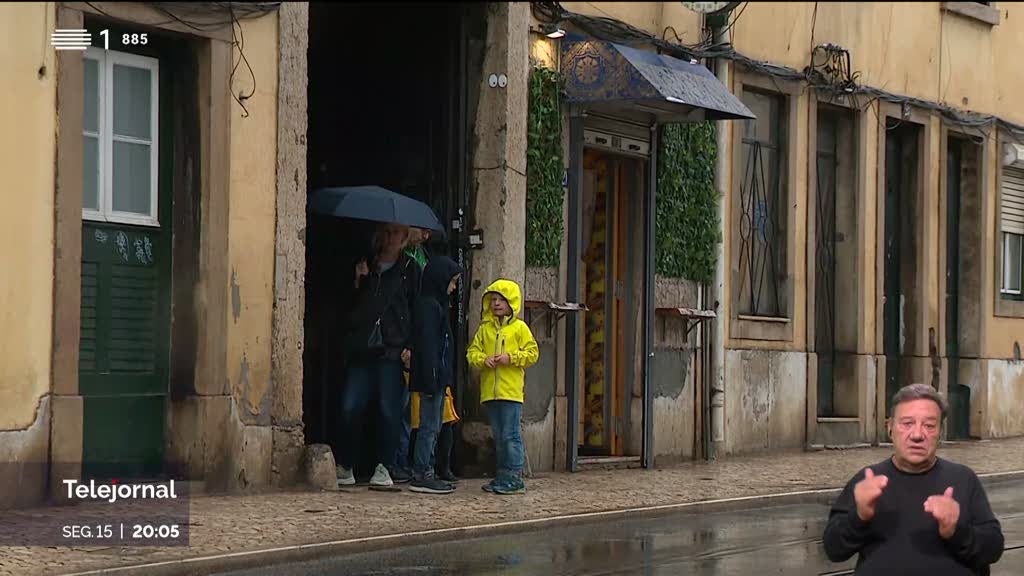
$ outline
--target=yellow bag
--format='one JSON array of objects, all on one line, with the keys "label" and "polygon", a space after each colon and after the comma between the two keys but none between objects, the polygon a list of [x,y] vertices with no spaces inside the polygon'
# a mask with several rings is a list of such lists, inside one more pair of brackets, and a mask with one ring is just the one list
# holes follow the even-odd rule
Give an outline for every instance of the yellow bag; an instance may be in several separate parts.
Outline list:
[{"label": "yellow bag", "polygon": [[[446,424],[456,422],[460,419],[455,410],[454,401],[450,387],[446,387],[442,423]],[[410,396],[411,397],[410,408],[410,418],[411,426],[414,430],[419,428],[419,416],[420,398],[418,392],[412,392]]]}]

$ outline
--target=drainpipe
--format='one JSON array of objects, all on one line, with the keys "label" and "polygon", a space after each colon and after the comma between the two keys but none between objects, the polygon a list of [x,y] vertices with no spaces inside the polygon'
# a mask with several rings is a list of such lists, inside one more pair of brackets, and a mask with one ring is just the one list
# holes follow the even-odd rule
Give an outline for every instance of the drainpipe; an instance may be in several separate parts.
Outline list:
[{"label": "drainpipe", "polygon": [[[719,218],[722,240],[717,247],[717,255],[713,282],[709,288],[709,297],[705,300],[716,312],[716,317],[711,326],[707,344],[710,348],[709,381],[705,388],[708,393],[705,397],[710,400],[710,441],[706,454],[708,459],[715,459],[722,451],[725,438],[725,427],[724,404],[725,399],[724,366],[725,347],[724,340],[726,294],[724,290],[725,263],[725,242],[728,218],[724,196],[726,188],[729,160],[726,153],[728,121],[717,121],[716,126],[716,146],[715,187],[722,195],[719,202]],[[731,64],[729,60],[719,57],[715,63],[715,73],[718,80],[731,89]],[[713,37],[716,45],[727,44],[731,41],[731,31],[720,23],[727,19],[719,19],[713,30]]]}]

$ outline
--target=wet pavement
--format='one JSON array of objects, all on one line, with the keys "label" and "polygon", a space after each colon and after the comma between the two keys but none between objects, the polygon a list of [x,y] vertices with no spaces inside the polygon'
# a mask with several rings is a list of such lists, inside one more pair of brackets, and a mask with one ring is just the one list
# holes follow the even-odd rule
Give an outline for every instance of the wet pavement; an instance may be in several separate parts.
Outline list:
[{"label": "wet pavement", "polygon": [[[519,534],[478,538],[341,556],[313,561],[224,574],[220,576],[315,576],[367,575],[380,576],[486,576],[499,574],[508,576],[547,575],[600,576],[625,575],[665,576],[682,574],[725,576],[757,574],[835,575],[851,573],[854,559],[840,565],[829,562],[820,543],[829,508],[821,503],[705,514],[686,513],[656,518],[613,522],[597,525],[580,525]],[[993,509],[1002,522],[1007,549],[1001,561],[993,567],[992,576],[1024,575],[1024,480],[991,483],[987,489]]]}]

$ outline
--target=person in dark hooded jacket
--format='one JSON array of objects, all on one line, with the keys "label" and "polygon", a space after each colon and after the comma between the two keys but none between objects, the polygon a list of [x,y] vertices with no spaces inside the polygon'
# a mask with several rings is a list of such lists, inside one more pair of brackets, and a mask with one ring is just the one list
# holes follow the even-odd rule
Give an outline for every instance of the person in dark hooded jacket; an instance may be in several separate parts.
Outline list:
[{"label": "person in dark hooded jacket", "polygon": [[454,486],[450,483],[436,478],[434,470],[434,452],[441,423],[446,388],[453,378],[453,339],[449,323],[450,294],[455,290],[462,270],[454,261],[445,256],[436,256],[427,263],[422,276],[420,294],[414,309],[413,349],[410,384],[410,390],[420,394],[419,428],[414,449],[413,480],[409,490],[422,493],[443,494],[453,492]]}]

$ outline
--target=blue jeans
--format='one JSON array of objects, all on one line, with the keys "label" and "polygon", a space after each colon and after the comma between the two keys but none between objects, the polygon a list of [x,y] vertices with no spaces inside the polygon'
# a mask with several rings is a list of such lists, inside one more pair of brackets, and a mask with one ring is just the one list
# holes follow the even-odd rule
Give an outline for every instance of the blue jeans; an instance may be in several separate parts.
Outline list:
[{"label": "blue jeans", "polygon": [[413,473],[415,479],[425,479],[434,477],[435,449],[437,442],[438,433],[440,429],[445,396],[443,393],[430,395],[420,394],[420,402],[419,425],[414,452],[414,460]]},{"label": "blue jeans", "polygon": [[388,360],[377,360],[363,363],[357,362],[349,365],[346,375],[346,384],[342,401],[341,425],[343,437],[348,444],[341,452],[339,464],[348,469],[352,469],[359,442],[362,419],[372,400],[376,402],[378,409],[377,431],[375,448],[378,463],[393,467],[400,433],[402,403],[405,390],[401,362]]},{"label": "blue jeans", "polygon": [[520,423],[522,412],[522,403],[504,400],[492,400],[485,403],[490,420],[495,443],[497,470],[496,478],[505,475],[521,476],[524,465],[524,448],[521,436]]}]

